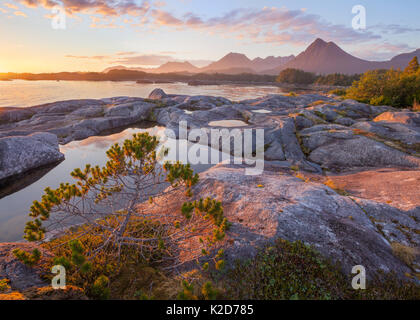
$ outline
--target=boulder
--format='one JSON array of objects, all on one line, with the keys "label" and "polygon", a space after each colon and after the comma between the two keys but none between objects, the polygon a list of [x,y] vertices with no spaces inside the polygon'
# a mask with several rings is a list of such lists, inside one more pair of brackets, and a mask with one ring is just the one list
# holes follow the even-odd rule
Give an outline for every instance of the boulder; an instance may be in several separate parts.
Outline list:
[{"label": "boulder", "polygon": [[2,179],[25,172],[30,169],[36,168],[61,161],[64,159],[64,155],[60,152],[57,137],[53,134],[43,132],[45,133],[36,133],[26,136],[16,136],[1,138],[0,141],[0,179]]},{"label": "boulder", "polygon": [[346,126],[351,126],[357,122],[352,119],[347,117],[341,117],[337,118],[334,122],[337,124],[338,124]]},{"label": "boulder", "polygon": [[30,253],[36,248],[36,249],[40,250],[43,256],[42,260],[49,256],[49,253],[44,250],[40,247],[29,243],[0,243],[0,279],[4,278],[10,280],[11,289],[20,291],[28,289],[32,287],[40,287],[48,285],[45,281],[41,279],[41,271],[38,267],[31,268],[25,265],[15,257],[12,251],[16,249],[20,249]]},{"label": "boulder", "polygon": [[159,100],[165,98],[169,97],[168,96],[162,89],[158,88],[156,88],[150,93],[148,98],[151,99],[155,100]]},{"label": "boulder", "polygon": [[[393,255],[389,241],[383,236],[358,204],[348,197],[342,196],[323,184],[303,181],[292,176],[280,174],[276,166],[269,168],[270,164],[267,161],[266,170],[261,176],[245,176],[244,167],[220,164],[201,174],[199,183],[193,187],[193,193],[201,198],[212,197],[221,201],[227,218],[232,224],[224,241],[225,257],[229,265],[237,259],[251,258],[260,247],[279,238],[291,241],[300,241],[313,246],[325,256],[341,264],[345,273],[350,274],[352,267],[360,264],[366,267],[369,277],[379,270],[387,272],[393,271],[402,276],[409,269],[404,263]],[[181,194],[175,193],[168,197],[153,200],[159,204],[162,200],[162,206],[150,206],[147,210],[171,211],[179,209],[186,197]],[[385,206],[381,209],[391,214],[396,209]]]},{"label": "boulder", "polygon": [[417,158],[387,146],[380,142],[361,136],[356,136],[351,139],[334,139],[333,134],[328,133],[325,138],[328,138],[326,144],[318,147],[310,154],[309,159],[327,169],[339,171],[347,170],[353,168],[382,167],[396,167],[419,168],[420,164],[420,159]]},{"label": "boulder", "polygon": [[34,113],[32,110],[25,108],[11,108],[5,107],[7,108],[0,108],[0,124],[3,123],[18,122],[23,120],[28,119],[34,115]]},{"label": "boulder", "polygon": [[352,128],[363,130],[363,131],[373,133],[378,136],[386,140],[391,141],[395,140],[403,143],[408,146],[413,145],[413,146],[418,145],[420,148],[420,124],[418,127],[412,126],[402,122],[392,122],[382,121],[378,122],[370,121],[362,121],[354,124]]}]

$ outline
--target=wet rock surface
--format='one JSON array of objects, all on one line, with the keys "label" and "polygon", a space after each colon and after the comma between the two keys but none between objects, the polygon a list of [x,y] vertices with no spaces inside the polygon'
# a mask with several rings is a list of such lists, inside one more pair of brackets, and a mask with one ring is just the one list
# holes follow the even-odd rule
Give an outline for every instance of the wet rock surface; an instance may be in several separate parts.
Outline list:
[{"label": "wet rock surface", "polygon": [[36,133],[25,136],[15,136],[0,138],[0,180],[15,175],[20,174],[34,168],[41,167],[52,163],[56,163],[64,159],[64,155],[59,150],[58,139],[54,134],[43,132],[41,133]]}]

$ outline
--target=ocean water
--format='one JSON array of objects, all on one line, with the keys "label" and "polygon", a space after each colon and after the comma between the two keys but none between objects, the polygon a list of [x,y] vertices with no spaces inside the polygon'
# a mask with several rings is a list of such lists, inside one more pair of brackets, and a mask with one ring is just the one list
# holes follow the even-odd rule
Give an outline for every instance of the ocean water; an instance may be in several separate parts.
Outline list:
[{"label": "ocean water", "polygon": [[107,81],[36,81],[15,80],[11,81],[0,81],[0,107],[25,107],[65,100],[76,99],[97,99],[121,96],[141,97],[146,98],[156,88],[162,88],[167,94],[204,95],[221,96],[234,101],[256,98],[270,94],[280,94],[284,93],[281,88],[272,86],[249,86],[227,85],[215,85],[189,86],[185,83],[145,84],[138,84],[133,81],[123,81],[119,82]]}]

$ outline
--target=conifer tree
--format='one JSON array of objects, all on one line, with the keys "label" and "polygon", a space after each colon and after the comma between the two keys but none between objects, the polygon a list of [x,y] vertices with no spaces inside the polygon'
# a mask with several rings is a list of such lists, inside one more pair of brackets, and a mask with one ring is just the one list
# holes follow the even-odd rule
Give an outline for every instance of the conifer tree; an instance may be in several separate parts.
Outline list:
[{"label": "conifer tree", "polygon": [[415,56],[410,62],[404,71],[406,73],[413,73],[417,72],[418,69],[419,71],[419,64],[417,56]]},{"label": "conifer tree", "polygon": [[[84,170],[76,169],[70,174],[77,182],[62,184],[56,189],[46,188],[41,201],[34,201],[29,214],[32,220],[27,223],[25,230],[25,240],[42,242],[47,232],[53,230],[70,234],[70,239],[75,239],[87,235],[95,237],[97,245],[91,248],[82,248],[78,241],[69,241],[72,252],[71,263],[82,267],[88,265],[90,260],[104,251],[119,256],[124,248],[134,248],[138,254],[147,259],[152,255],[166,261],[169,267],[179,265],[180,256],[190,256],[190,261],[202,257],[204,252],[217,248],[217,244],[224,238],[228,223],[223,214],[223,209],[220,202],[210,198],[184,202],[180,209],[164,213],[164,207],[155,200],[178,191],[184,192],[186,200],[192,196],[192,187],[197,183],[199,178],[188,165],[167,162],[161,165],[156,151],[159,145],[158,139],[146,133],[135,134],[131,140],[126,140],[123,145],[115,144],[106,153],[108,161],[104,167],[87,165]],[[180,245],[189,241],[196,241],[195,245]],[[70,229],[76,222],[78,226]]]}]

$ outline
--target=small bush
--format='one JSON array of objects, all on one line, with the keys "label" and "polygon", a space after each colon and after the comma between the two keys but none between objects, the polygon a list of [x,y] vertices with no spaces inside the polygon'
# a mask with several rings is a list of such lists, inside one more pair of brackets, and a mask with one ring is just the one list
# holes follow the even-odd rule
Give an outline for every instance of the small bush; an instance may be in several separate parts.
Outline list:
[{"label": "small bush", "polygon": [[407,108],[416,104],[420,99],[420,69],[416,58],[411,61],[409,65],[404,71],[398,70],[379,70],[369,71],[364,74],[359,81],[357,81],[348,89],[345,97],[347,98],[374,105],[388,105],[399,108]]},{"label": "small bush", "polygon": [[109,280],[107,276],[102,275],[96,279],[94,283],[92,289],[92,295],[101,300],[105,300],[109,298],[110,294],[109,284]]},{"label": "small bush", "polygon": [[34,249],[31,254],[21,249],[14,249],[13,252],[14,256],[20,261],[26,265],[30,267],[37,265],[41,258],[41,253],[38,249]]},{"label": "small bush", "polygon": [[0,293],[6,292],[7,291],[11,289],[10,285],[9,287],[9,282],[11,282],[7,279],[1,279],[0,282]]},{"label": "small bush", "polygon": [[344,89],[336,89],[329,91],[329,94],[333,94],[338,96],[342,96],[346,95],[346,92],[348,92]]},{"label": "small bush", "polygon": [[393,253],[393,254],[408,265],[412,265],[413,262],[420,253],[418,249],[416,248],[406,246],[400,243],[394,242],[391,245]]}]

